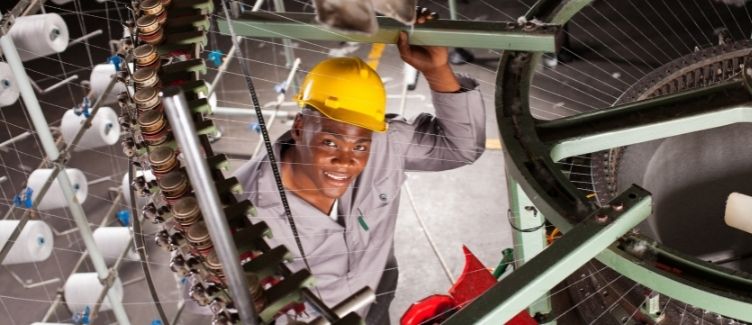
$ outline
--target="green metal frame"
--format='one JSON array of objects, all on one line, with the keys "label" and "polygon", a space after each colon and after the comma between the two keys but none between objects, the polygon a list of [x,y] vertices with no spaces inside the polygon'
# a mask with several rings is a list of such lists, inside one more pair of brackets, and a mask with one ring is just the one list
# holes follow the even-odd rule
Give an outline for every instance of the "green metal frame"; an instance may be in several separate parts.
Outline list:
[{"label": "green metal frame", "polygon": [[634,186],[612,200],[612,204],[596,211],[535,257],[523,265],[450,318],[445,324],[473,324],[477,323],[494,324],[503,324],[545,294],[552,288],[650,215],[651,211],[651,199],[649,193],[643,189]]},{"label": "green metal frame", "polygon": [[[547,245],[546,236],[545,217],[534,208],[534,205],[524,191],[513,178],[507,176],[507,189],[509,201],[509,209],[507,217],[511,220],[511,224],[516,228],[525,231],[513,231],[513,239],[515,259],[515,270],[531,260],[545,249]],[[551,312],[552,308],[550,299],[541,299],[528,307],[531,314],[547,314]]]},{"label": "green metal frame", "polygon": [[[566,179],[554,162],[565,157],[732,124],[751,121],[752,113],[748,107],[752,99],[749,77],[717,86],[648,100],[553,121],[538,121],[530,115],[528,91],[540,54],[525,52],[504,51],[497,76],[496,110],[498,122],[504,144],[508,175],[517,181],[540,211],[565,234],[576,231],[575,225],[598,209],[593,202],[589,200]],[[597,259],[623,275],[658,292],[691,305],[744,321],[752,321],[752,275],[740,272],[733,272],[672,250],[642,236],[629,234],[619,240],[622,245],[613,245],[608,249],[598,253]],[[528,13],[528,17],[563,24],[590,1],[542,0]],[[625,243],[637,243],[646,248],[646,253],[631,252]],[[681,275],[667,272],[657,267],[657,261],[671,268],[682,270]],[[489,315],[497,311],[488,311]]]},{"label": "green metal frame", "polygon": [[[411,35],[409,42],[414,45],[447,46],[457,47],[550,52],[555,51],[555,37],[559,29],[557,25],[537,25],[532,23],[521,25],[510,22],[494,22],[442,20],[432,21],[411,28],[389,18],[378,17],[379,29],[374,35],[346,32],[330,29],[316,21],[315,14],[299,13],[286,13],[282,14],[259,12],[243,13],[235,19],[231,19],[234,30],[238,36],[255,37],[287,38],[323,41],[346,41],[368,43],[380,43],[393,44],[397,42],[399,31],[409,31]],[[224,34],[229,33],[228,20],[218,19],[219,31]]]}]

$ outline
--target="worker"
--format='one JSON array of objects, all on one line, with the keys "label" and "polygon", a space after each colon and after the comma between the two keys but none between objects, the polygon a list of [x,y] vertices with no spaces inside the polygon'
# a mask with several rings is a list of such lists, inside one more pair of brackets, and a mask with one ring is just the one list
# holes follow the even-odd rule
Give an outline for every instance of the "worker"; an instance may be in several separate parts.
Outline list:
[{"label": "worker", "polygon": [[[431,89],[435,116],[424,112],[411,121],[392,114],[386,114],[386,90],[378,73],[360,59],[351,57],[330,58],[320,62],[309,71],[300,87],[300,92],[295,98],[303,109],[295,118],[291,129],[276,140],[273,147],[292,216],[292,224],[288,221],[268,157],[264,152],[239,168],[235,174],[256,208],[254,222],[265,221],[274,235],[268,241],[272,246],[285,245],[294,257],[289,267],[294,271],[309,267],[315,279],[313,293],[319,295],[328,306],[333,306],[367,285],[377,292],[376,302],[357,311],[370,324],[389,324],[389,306],[396,290],[398,270],[393,247],[401,184],[406,180],[405,171],[438,171],[456,168],[472,163],[483,154],[485,143],[485,112],[483,100],[476,81],[467,77],[455,75],[448,63],[447,48],[409,45],[407,33],[399,34],[398,47],[401,58],[423,74]],[[430,18],[432,13],[419,10],[418,24]],[[454,193],[447,193],[447,197],[436,197],[444,201]]]}]

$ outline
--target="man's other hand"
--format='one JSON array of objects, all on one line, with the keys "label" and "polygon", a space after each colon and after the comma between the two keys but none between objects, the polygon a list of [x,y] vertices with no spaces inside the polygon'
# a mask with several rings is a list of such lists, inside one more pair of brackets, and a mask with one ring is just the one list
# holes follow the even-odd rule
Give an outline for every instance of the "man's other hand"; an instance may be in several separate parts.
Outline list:
[{"label": "man's other hand", "polygon": [[[444,47],[422,46],[410,45],[408,41],[409,37],[407,32],[400,32],[398,43],[397,43],[401,58],[417,70],[424,74],[428,82],[431,89],[438,92],[455,92],[460,90],[460,85],[455,76],[448,62],[448,49]],[[431,11],[424,7],[417,7],[417,12],[415,24],[422,24],[431,20],[437,19],[436,13]]]}]

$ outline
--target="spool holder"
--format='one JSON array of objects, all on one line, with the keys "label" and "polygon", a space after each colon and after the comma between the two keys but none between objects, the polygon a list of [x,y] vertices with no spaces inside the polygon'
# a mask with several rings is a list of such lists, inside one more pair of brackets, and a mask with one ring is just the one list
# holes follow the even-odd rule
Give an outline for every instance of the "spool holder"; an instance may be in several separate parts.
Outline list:
[{"label": "spool holder", "polygon": [[[195,128],[186,128],[183,124],[175,130],[173,118],[166,119],[174,126],[171,130],[175,138],[156,146],[167,146],[186,154],[185,148],[177,145],[181,133],[189,133],[192,137],[198,135],[198,143],[206,157],[186,157],[182,163],[200,161],[207,166],[211,180],[209,188],[196,189],[195,179],[191,178],[191,187],[200,192],[215,191],[223,207],[219,210],[225,213],[225,221],[236,233],[231,244],[242,248],[245,256],[254,256],[243,267],[244,276],[274,277],[282,281],[262,292],[266,305],[258,312],[264,322],[271,321],[278,312],[293,302],[308,301],[335,323],[339,317],[314,296],[307,288],[311,283],[312,279],[308,271],[293,273],[280,263],[288,259],[290,255],[285,247],[270,248],[262,237],[271,234],[265,224],[251,225],[247,217],[255,211],[249,200],[237,201],[234,195],[243,191],[236,178],[224,178],[222,171],[228,169],[229,164],[225,155],[214,155],[206,135],[216,132],[216,128],[211,120],[206,120],[201,116],[212,111],[207,98],[211,89],[198,77],[206,72],[206,65],[202,59],[190,55],[206,44],[207,18],[197,14],[185,15],[189,9],[214,10],[211,1],[191,0],[173,3],[167,11],[167,21],[164,26],[167,37],[161,44],[156,45],[157,52],[164,58],[175,55],[189,54],[188,60],[171,63],[158,68],[158,76],[163,85],[178,84],[185,101],[179,102]],[[214,319],[221,320],[233,316],[227,313],[223,305],[230,302],[226,287],[220,283],[212,284],[206,281],[215,275],[205,263],[204,258],[196,256],[194,248],[187,243],[180,227],[168,226],[176,221],[171,217],[170,204],[164,205],[159,186],[148,187],[152,200],[149,214],[159,216],[163,229],[157,239],[161,246],[171,251],[173,270],[184,273],[193,271],[194,292],[197,296],[212,299],[223,297],[212,303],[219,312]],[[140,141],[140,128],[134,124],[138,113],[131,98],[123,98],[119,103],[128,116],[121,119],[126,129],[132,132],[131,140],[126,141],[126,151],[131,151],[138,165],[146,167],[145,155],[155,148]],[[218,248],[217,238],[213,238],[215,252]],[[127,60],[133,60],[133,55],[128,53]],[[233,303],[240,308],[245,304]],[[165,99],[163,109],[168,109]],[[240,238],[239,233],[246,234]],[[247,237],[252,234],[254,238]]]}]

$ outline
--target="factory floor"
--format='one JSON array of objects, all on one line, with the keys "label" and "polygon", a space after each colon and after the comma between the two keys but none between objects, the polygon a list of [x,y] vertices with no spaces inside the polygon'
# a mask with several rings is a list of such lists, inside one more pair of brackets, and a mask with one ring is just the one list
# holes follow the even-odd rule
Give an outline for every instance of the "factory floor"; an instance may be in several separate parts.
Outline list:
[{"label": "factory floor", "polygon": [[[450,171],[409,173],[403,189],[395,240],[400,276],[395,299],[390,308],[390,318],[394,324],[411,304],[429,295],[445,293],[462,270],[464,261],[462,246],[466,246],[490,269],[502,259],[501,250],[513,247],[512,231],[507,218],[508,208],[504,156],[495,117],[494,102],[496,69],[499,52],[475,49],[476,63],[453,66],[455,71],[477,79],[485,102],[487,144],[485,153],[473,164]],[[628,22],[615,16],[608,6],[597,2],[596,7],[570,27],[570,33],[578,36],[579,60],[549,68],[540,67],[531,95],[532,113],[541,118],[550,119],[608,106],[633,83],[666,60],[637,59],[635,55],[619,50],[628,43],[608,36]],[[56,235],[52,257],[42,262],[8,266],[0,274],[0,324],[22,325],[41,320],[85,249],[78,234]],[[28,61],[26,68],[31,78],[44,87],[73,74],[79,74],[79,80],[88,79],[91,64],[104,63],[108,55],[106,36],[120,37],[116,11],[97,11],[84,15],[71,14],[76,8],[71,4],[60,6],[49,4],[48,11],[64,13],[73,38],[82,35],[81,26],[88,32],[102,27],[105,36],[98,36],[85,45],[76,45],[60,55]],[[127,167],[127,160],[118,145],[74,153],[66,165],[84,170],[89,181],[109,177],[89,187],[89,196],[83,205],[91,225],[114,224],[112,215],[105,215],[117,196],[113,190],[118,188]],[[250,63],[256,89],[262,103],[274,102],[278,98],[273,86],[285,80],[288,72],[281,39],[244,40],[244,50]],[[3,194],[0,213],[6,213],[29,172],[39,166],[43,153],[34,136],[0,151],[1,165],[8,180],[0,184]],[[261,136],[252,129],[256,117],[214,114],[212,118],[223,134],[213,145],[215,151],[231,157],[231,169],[235,169],[252,155]],[[125,285],[124,304],[131,324],[148,324],[159,317],[147,288],[139,262],[125,261],[118,274]],[[169,254],[154,245],[152,236],[147,236],[149,264],[167,315],[173,317],[182,298],[176,280],[169,268]],[[513,20],[522,15],[534,1],[501,2],[490,5],[485,1],[459,2],[460,18],[468,20]],[[356,47],[346,44],[292,40],[293,56],[301,59],[300,71],[305,71],[329,55],[332,49],[367,58],[372,46],[364,43]],[[400,112],[403,66],[395,46],[387,45],[379,61],[378,70],[387,88],[389,113]],[[237,61],[233,61],[217,87],[218,107],[250,109],[248,90]],[[82,91],[77,83],[40,95],[40,101],[50,126],[57,126],[64,111],[81,101]],[[8,131],[0,131],[0,143],[31,128],[20,103],[0,109],[0,121]],[[434,112],[426,80],[420,79],[415,90],[407,92],[403,115],[409,118],[423,112]],[[72,217],[65,209],[40,212],[36,216],[60,232],[73,228]],[[560,324],[580,324],[565,290],[553,296]],[[290,128],[291,119],[279,117],[268,128],[274,139]],[[208,317],[185,311],[177,324],[208,324]],[[49,322],[70,322],[72,315],[61,303],[52,313]],[[449,17],[444,2],[426,1],[421,3]],[[95,324],[115,323],[114,315],[106,310],[95,320]],[[279,111],[295,113],[289,92]],[[612,50],[603,56],[591,48],[593,39],[604,40],[596,46]],[[230,45],[226,36],[220,36],[215,44],[226,53]],[[113,9],[91,1],[83,10]],[[213,80],[217,69],[210,63],[206,80]],[[158,227],[147,223],[143,233],[152,235]],[[78,271],[94,272],[87,259]],[[31,283],[50,279],[53,283],[27,288]],[[287,10],[311,10],[290,2]],[[23,211],[16,209],[11,218],[20,218]],[[298,71],[295,78],[300,81],[305,73]],[[585,83],[597,89],[583,91]],[[651,20],[661,14],[649,12]],[[115,210],[127,208],[120,202]],[[612,18],[607,20],[598,9]],[[449,274],[442,268],[442,258]]]}]

